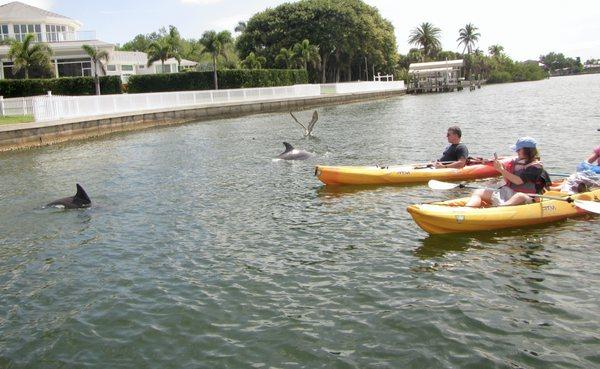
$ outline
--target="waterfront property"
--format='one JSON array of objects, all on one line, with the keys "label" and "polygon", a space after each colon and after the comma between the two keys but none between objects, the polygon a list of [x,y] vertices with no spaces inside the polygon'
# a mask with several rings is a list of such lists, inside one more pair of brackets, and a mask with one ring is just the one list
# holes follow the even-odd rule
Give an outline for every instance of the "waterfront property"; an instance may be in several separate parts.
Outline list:
[{"label": "waterfront property", "polygon": [[36,146],[76,139],[96,136],[119,131],[126,131],[155,126],[279,111],[295,111],[318,106],[342,104],[401,95],[405,93],[404,81],[392,82],[364,82],[318,85],[312,84],[259,88],[203,91],[189,91],[154,93],[80,96],[41,96],[22,98],[0,99],[0,116],[31,115],[35,117],[36,123],[14,124],[7,124],[0,128],[0,151]]},{"label": "waterfront property", "polygon": [[[21,42],[27,34],[35,34],[35,42],[43,42],[48,44],[53,52],[52,59],[55,77],[62,77],[93,76],[97,73],[104,76],[103,67],[94,72],[89,55],[82,49],[82,45],[89,45],[99,50],[107,51],[110,55],[109,60],[105,67],[107,75],[119,75],[125,84],[129,76],[137,74],[164,73],[173,73],[184,69],[195,68],[196,63],[188,60],[183,60],[179,63],[173,59],[166,60],[164,66],[159,62],[147,67],[147,54],[142,52],[133,52],[115,51],[115,45],[98,39],[95,31],[81,31],[82,23],[71,18],[19,2],[11,2],[0,7],[0,40],[15,39]],[[12,68],[13,64],[7,55],[10,47],[3,44],[0,48],[0,79],[7,79],[23,77],[19,74],[15,75]],[[32,76],[37,76],[33,70]]]},{"label": "waterfront property", "polygon": [[464,78],[463,74],[464,60],[448,60],[446,61],[419,63],[412,63],[409,67],[409,77],[408,92],[416,93],[437,92],[444,92],[458,90],[462,90]]}]

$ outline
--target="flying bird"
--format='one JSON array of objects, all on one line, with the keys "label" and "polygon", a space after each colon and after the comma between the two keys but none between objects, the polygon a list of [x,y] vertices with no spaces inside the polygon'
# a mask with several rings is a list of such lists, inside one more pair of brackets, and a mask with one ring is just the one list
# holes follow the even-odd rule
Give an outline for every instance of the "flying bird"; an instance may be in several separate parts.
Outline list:
[{"label": "flying bird", "polygon": [[307,124],[309,125],[305,126],[301,123],[298,120],[293,114],[291,111],[290,114],[295,121],[304,129],[304,136],[311,136],[312,131],[319,117],[317,112],[315,109],[312,116],[312,120]]}]

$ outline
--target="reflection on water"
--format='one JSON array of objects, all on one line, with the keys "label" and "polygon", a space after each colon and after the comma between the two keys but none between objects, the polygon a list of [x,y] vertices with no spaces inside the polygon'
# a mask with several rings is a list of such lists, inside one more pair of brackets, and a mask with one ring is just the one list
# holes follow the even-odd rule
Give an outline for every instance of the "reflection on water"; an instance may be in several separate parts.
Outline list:
[{"label": "reflection on water", "polygon": [[[320,120],[312,138],[306,138],[288,114],[268,114],[143,131],[0,155],[0,367],[156,368],[175,367],[308,367],[429,367],[598,367],[598,343],[591,339],[600,331],[598,254],[598,217],[589,216],[537,227],[463,235],[429,236],[415,225],[406,209],[411,204],[444,200],[469,195],[470,191],[432,191],[424,185],[325,187],[313,176],[315,165],[358,165],[426,162],[439,156],[446,145],[446,126],[457,121],[474,156],[505,155],[518,136],[534,136],[541,145],[543,163],[554,172],[569,172],[592,149],[588,132],[597,128],[598,103],[589,97],[600,94],[600,75],[486,87],[474,92],[412,96],[319,109]],[[91,209],[68,211],[40,207],[72,189],[78,181],[94,201]],[[304,162],[273,162],[283,141],[316,154]]]}]

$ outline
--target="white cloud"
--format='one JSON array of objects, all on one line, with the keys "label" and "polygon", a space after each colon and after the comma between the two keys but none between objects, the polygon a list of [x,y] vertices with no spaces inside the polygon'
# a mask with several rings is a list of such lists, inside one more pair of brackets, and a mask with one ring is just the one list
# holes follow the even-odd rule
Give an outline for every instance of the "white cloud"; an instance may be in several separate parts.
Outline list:
[{"label": "white cloud", "polygon": [[[22,2],[26,4],[40,8],[46,10],[51,10],[53,7],[54,1],[52,0],[19,0]],[[0,5],[3,5],[9,3],[14,1],[12,0],[0,0]]]}]

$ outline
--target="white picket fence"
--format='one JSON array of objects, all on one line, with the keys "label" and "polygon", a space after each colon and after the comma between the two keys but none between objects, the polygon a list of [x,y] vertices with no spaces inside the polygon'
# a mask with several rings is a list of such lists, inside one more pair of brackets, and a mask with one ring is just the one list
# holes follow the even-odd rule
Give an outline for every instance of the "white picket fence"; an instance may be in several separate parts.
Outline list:
[{"label": "white picket fence", "polygon": [[33,98],[31,97],[13,98],[5,99],[0,95],[0,116],[8,116],[29,115],[33,115]]},{"label": "white picket fence", "polygon": [[184,107],[219,105],[227,103],[248,102],[305,97],[315,97],[335,93],[351,93],[396,90],[403,90],[405,85],[401,82],[355,82],[323,85],[311,84],[277,87],[198,91],[184,91],[176,92],[89,96],[59,96],[47,95],[24,98],[0,99],[0,112],[4,115],[33,115],[36,121],[44,121],[119,113],[132,112]]}]

